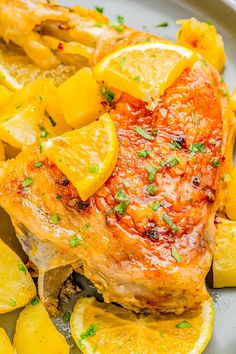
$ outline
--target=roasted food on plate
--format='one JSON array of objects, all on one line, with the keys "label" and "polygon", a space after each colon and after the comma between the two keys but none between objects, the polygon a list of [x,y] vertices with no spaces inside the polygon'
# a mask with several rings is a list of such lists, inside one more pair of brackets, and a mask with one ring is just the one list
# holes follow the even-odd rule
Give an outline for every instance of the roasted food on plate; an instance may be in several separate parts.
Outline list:
[{"label": "roasted food on plate", "polygon": [[[144,32],[139,32],[126,26],[122,16],[118,16],[117,23],[111,23],[102,13],[102,8],[90,10],[77,6],[73,8],[62,7],[53,2],[26,0],[5,0],[0,2],[0,77],[1,81],[0,94],[0,205],[10,217],[16,235],[29,259],[27,266],[1,241],[0,246],[2,271],[0,297],[0,314],[31,303],[20,313],[13,342],[18,354],[69,353],[69,346],[51,322],[47,310],[53,315],[60,313],[62,303],[58,297],[75,302],[74,294],[80,289],[75,283],[76,274],[86,277],[96,288],[101,303],[94,298],[82,298],[78,300],[71,318],[71,333],[81,352],[150,353],[161,353],[202,353],[210,338],[213,324],[213,306],[206,288],[205,280],[213,262],[214,287],[235,286],[235,257],[234,234],[236,229],[235,218],[235,172],[233,168],[232,156],[235,134],[234,96],[230,99],[227,87],[220,75],[226,60],[223,40],[213,25],[199,22],[195,18],[178,21],[181,26],[175,43]],[[70,319],[70,311],[62,316],[67,323]],[[38,299],[33,281],[30,274],[34,277],[38,291]]]}]

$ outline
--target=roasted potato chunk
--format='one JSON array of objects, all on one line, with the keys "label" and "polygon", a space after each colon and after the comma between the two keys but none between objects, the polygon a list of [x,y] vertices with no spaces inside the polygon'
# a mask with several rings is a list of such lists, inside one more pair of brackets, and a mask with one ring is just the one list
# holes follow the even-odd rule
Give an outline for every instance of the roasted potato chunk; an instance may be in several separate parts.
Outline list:
[{"label": "roasted potato chunk", "polygon": [[90,68],[84,68],[79,70],[76,74],[71,77],[59,86],[58,90],[58,94],[60,102],[65,119],[67,123],[74,128],[80,128],[96,120],[101,114],[103,110],[100,102],[101,98],[99,95],[99,87],[97,82],[93,77],[92,72]]},{"label": "roasted potato chunk", "polygon": [[194,18],[189,18],[191,19],[177,21],[177,24],[181,24],[181,27],[177,34],[177,40],[178,44],[185,46],[189,48],[193,49],[198,52],[210,63],[220,72],[223,70],[226,60],[226,56],[224,50],[224,43],[221,35],[217,33],[215,26],[211,24],[206,23],[198,21]]},{"label": "roasted potato chunk", "polygon": [[229,176],[229,179],[227,188],[226,205],[225,204],[226,213],[229,219],[236,221],[236,169],[235,167]]},{"label": "roasted potato chunk", "polygon": [[17,354],[69,354],[69,346],[64,338],[58,331],[55,327],[42,303],[35,299],[32,303],[27,306],[21,313],[17,322],[16,329],[14,337],[14,346],[17,350]]},{"label": "roasted potato chunk", "polygon": [[18,308],[26,305],[36,294],[36,289],[33,281],[31,277],[26,268],[19,257],[0,239],[0,304],[0,314],[4,313],[9,312]]},{"label": "roasted potato chunk", "polygon": [[213,262],[213,282],[215,288],[232,287],[236,287],[236,222],[230,221],[226,219],[219,218],[217,226],[216,243],[216,247]]},{"label": "roasted potato chunk", "polygon": [[13,348],[8,337],[3,328],[0,328],[0,354],[16,354],[16,352]]}]

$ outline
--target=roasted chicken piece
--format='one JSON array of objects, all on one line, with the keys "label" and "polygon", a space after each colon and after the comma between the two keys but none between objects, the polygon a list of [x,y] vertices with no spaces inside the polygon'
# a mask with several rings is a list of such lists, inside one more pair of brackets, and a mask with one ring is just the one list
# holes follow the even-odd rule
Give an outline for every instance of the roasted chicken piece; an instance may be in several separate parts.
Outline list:
[{"label": "roasted chicken piece", "polygon": [[41,146],[36,145],[23,150],[14,161],[9,164],[1,178],[0,191],[0,204],[10,215],[24,249],[42,274],[57,267],[75,264],[82,265],[82,271],[97,287],[107,302],[114,301],[137,312],[142,310],[180,313],[187,309],[197,307],[207,296],[205,285],[205,277],[211,265],[215,234],[214,219],[216,211],[222,206],[224,194],[224,174],[229,169],[234,131],[234,117],[228,102],[226,87],[213,67],[204,61],[198,60],[191,67],[186,69],[175,82],[159,99],[155,111],[147,110],[145,103],[123,93],[113,104],[110,113],[115,125],[120,145],[119,158],[113,174],[101,189],[87,201],[82,201],[74,187],[56,166],[40,153]]}]

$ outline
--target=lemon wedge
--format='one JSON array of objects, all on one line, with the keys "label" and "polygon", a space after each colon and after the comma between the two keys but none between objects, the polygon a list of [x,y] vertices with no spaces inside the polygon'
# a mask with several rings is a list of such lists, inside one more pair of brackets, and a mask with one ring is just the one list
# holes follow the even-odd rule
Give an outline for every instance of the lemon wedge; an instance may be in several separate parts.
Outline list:
[{"label": "lemon wedge", "polygon": [[68,132],[59,137],[53,138],[43,144],[43,153],[60,169],[76,188],[82,200],[86,200],[98,190],[105,182],[109,178],[113,171],[117,162],[119,145],[114,125],[108,113],[106,113],[98,120],[80,129]]},{"label": "lemon wedge", "polygon": [[125,47],[111,53],[104,57],[94,68],[94,76],[100,82],[104,81],[110,86],[127,93],[137,98],[150,103],[164,93],[164,92],[180,75],[186,67],[191,66],[196,58],[194,51],[173,43],[158,41],[160,42],[147,42]]},{"label": "lemon wedge", "polygon": [[112,304],[98,303],[95,298],[81,298],[77,302],[72,314],[70,323],[71,327],[72,335],[76,343],[83,353],[90,354],[94,353],[101,354],[113,353],[126,354],[132,353],[141,354],[195,354],[202,353],[211,337],[213,325],[214,312],[212,300],[210,298],[202,304],[198,310],[188,312],[181,315],[137,315],[125,309]]},{"label": "lemon wedge", "polygon": [[7,335],[3,328],[0,328],[0,354],[16,354],[16,352],[13,348]]}]

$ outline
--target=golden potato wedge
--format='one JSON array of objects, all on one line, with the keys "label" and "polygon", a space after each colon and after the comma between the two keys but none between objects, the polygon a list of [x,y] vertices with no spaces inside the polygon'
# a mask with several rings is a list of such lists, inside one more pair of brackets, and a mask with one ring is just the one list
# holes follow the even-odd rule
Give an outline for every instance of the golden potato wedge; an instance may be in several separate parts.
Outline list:
[{"label": "golden potato wedge", "polygon": [[68,124],[74,128],[80,128],[84,126],[89,124],[94,121],[100,116],[103,111],[103,108],[101,104],[101,99],[99,93],[99,85],[93,77],[92,72],[90,68],[81,68],[78,72],[63,83],[58,87],[58,93],[59,99],[65,119]]},{"label": "golden potato wedge", "polygon": [[224,43],[221,35],[217,33],[215,26],[209,23],[201,22],[194,18],[189,18],[191,19],[177,21],[177,24],[180,24],[181,26],[177,34],[177,40],[178,44],[185,46],[189,48],[193,49],[198,52],[210,63],[220,72],[223,70],[225,64],[226,58],[224,47]]},{"label": "golden potato wedge", "polygon": [[4,161],[6,157],[5,154],[5,150],[3,142],[0,140],[0,161]]},{"label": "golden potato wedge", "polygon": [[229,180],[227,184],[227,189],[226,202],[225,207],[226,213],[229,219],[236,221],[236,168],[234,168],[230,174],[229,176]]},{"label": "golden potato wedge", "polygon": [[213,282],[214,288],[232,287],[236,287],[236,222],[225,219],[219,218],[218,220],[216,238],[216,245],[213,262]]},{"label": "golden potato wedge", "polygon": [[26,305],[36,294],[36,289],[33,281],[31,277],[26,268],[19,257],[0,239],[0,314],[12,311],[18,308]]},{"label": "golden potato wedge", "polygon": [[46,310],[41,302],[37,301],[33,301],[31,305],[30,303],[21,313],[18,320],[16,325],[16,329],[13,342],[18,354],[69,354],[70,349],[65,339],[58,331],[51,320]]},{"label": "golden potato wedge", "polygon": [[0,328],[0,354],[16,354],[16,352],[13,348],[9,339],[6,333],[3,328]]},{"label": "golden potato wedge", "polygon": [[72,129],[65,123],[62,112],[60,109],[59,99],[56,95],[56,87],[50,79],[39,79],[29,84],[23,88],[12,94],[6,105],[3,106],[0,113],[0,139],[12,146],[21,150],[25,146],[29,146],[35,142],[37,138],[45,138],[49,136],[57,136]]}]

